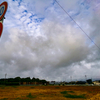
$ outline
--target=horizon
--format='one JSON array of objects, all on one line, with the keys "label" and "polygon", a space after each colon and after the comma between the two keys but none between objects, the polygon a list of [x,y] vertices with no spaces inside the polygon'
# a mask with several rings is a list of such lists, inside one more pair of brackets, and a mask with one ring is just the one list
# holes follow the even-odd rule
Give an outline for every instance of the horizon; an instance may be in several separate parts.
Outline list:
[{"label": "horizon", "polygon": [[[100,79],[96,79],[88,78],[89,79],[84,79],[76,80],[78,79],[74,80],[76,79],[72,80],[71,79],[68,81],[69,80],[61,81],[54,81],[56,82],[75,82],[82,81],[86,81],[90,79],[93,81],[100,81]],[[31,78],[32,77],[22,77],[18,76],[16,77],[12,77],[6,78],[8,77],[0,78],[1,79],[11,79],[9,78],[14,79],[18,77],[19,77],[23,79],[24,78],[30,78],[32,80],[32,78],[39,79],[40,80],[45,80],[51,82],[55,80],[51,80],[41,79],[37,77],[33,77]]]}]

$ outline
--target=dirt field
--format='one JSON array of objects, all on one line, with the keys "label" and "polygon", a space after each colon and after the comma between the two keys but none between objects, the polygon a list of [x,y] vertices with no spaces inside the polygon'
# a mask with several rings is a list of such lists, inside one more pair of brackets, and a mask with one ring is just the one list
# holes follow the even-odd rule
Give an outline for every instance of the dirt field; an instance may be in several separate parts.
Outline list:
[{"label": "dirt field", "polygon": [[100,100],[100,87],[98,86],[0,86],[0,100],[85,100],[83,99],[88,100]]}]

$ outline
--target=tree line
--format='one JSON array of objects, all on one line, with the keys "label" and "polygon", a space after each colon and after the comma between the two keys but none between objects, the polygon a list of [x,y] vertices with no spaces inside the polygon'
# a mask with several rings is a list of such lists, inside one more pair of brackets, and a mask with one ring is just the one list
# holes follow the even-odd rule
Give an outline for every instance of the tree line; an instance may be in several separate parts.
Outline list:
[{"label": "tree line", "polygon": [[47,81],[43,79],[44,80],[42,80],[38,78],[34,78],[33,76],[32,80],[30,77],[23,78],[17,77],[13,78],[5,78],[7,79],[4,78],[0,79],[0,85],[21,85],[19,84],[24,82],[28,83],[31,82],[29,83],[34,82],[45,84],[47,83]]}]

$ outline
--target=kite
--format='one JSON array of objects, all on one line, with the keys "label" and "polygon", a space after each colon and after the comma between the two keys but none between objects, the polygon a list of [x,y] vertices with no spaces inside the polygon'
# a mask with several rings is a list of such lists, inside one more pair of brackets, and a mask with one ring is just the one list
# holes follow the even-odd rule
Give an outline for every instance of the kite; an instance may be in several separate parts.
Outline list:
[{"label": "kite", "polygon": [[6,12],[8,7],[8,3],[6,1],[1,4],[0,5],[0,37],[1,37],[3,29],[3,20],[6,18],[4,16]]}]

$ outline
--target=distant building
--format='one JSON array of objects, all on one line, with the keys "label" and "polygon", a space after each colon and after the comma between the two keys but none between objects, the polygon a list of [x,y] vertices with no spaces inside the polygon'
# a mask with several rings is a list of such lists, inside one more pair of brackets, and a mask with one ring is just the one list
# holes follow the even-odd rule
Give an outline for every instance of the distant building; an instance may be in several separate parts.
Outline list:
[{"label": "distant building", "polygon": [[100,82],[98,81],[94,81],[93,84],[96,85],[100,85]]},{"label": "distant building", "polygon": [[51,81],[50,84],[53,85],[57,82],[54,81]]}]

